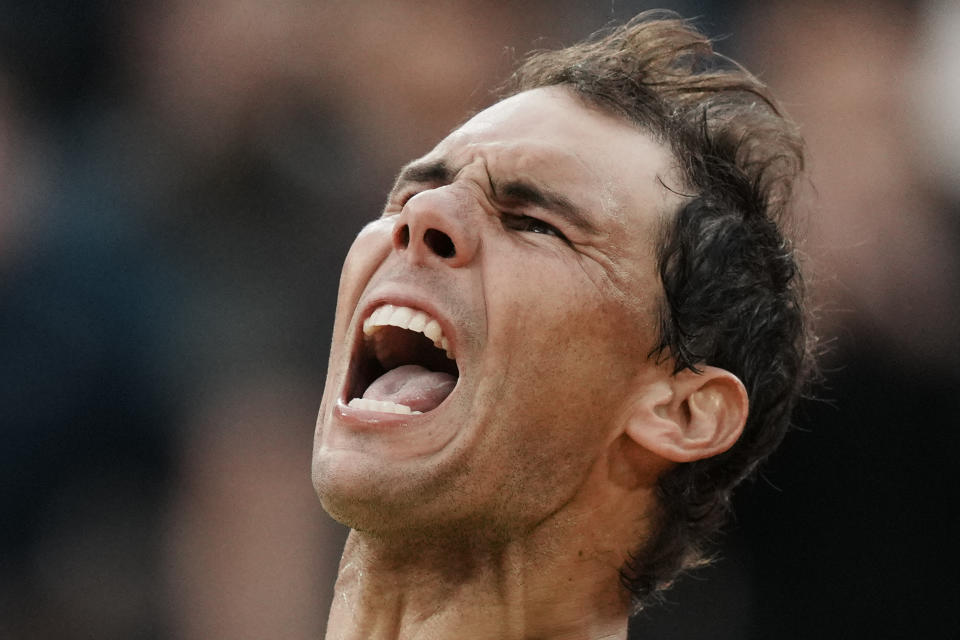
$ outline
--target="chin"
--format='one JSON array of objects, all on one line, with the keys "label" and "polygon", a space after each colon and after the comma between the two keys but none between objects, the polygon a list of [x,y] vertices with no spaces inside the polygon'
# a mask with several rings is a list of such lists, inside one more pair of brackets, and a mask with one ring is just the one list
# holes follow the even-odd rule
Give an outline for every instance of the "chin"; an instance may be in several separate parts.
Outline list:
[{"label": "chin", "polygon": [[380,457],[361,452],[345,450],[332,450],[321,447],[314,452],[312,475],[314,488],[325,511],[337,521],[354,529],[373,532],[383,532],[420,527],[417,523],[434,521],[450,511],[449,488],[454,482],[449,469],[455,465],[426,466],[398,460],[387,462]]},{"label": "chin", "polygon": [[476,478],[468,462],[456,456],[449,456],[443,463],[425,468],[403,463],[385,464],[353,452],[317,450],[313,464],[313,483],[322,506],[331,517],[351,529],[385,540],[399,540],[434,545],[452,545],[451,550],[462,548],[466,544],[501,544],[521,534],[555,507],[538,504],[537,496],[525,495],[514,486],[505,487],[491,480],[490,473]]},{"label": "chin", "polygon": [[389,514],[400,510],[399,506],[393,505],[393,500],[384,496],[383,484],[368,476],[361,478],[354,472],[344,472],[335,464],[314,461],[313,484],[320,502],[324,509],[333,519],[350,528],[365,530],[377,530],[385,527],[396,517]]}]

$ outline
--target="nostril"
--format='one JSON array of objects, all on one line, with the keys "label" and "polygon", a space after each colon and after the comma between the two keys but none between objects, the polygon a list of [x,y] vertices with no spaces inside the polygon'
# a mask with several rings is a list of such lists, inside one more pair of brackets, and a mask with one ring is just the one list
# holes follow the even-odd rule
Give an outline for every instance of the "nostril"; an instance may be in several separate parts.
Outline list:
[{"label": "nostril", "polygon": [[424,234],[424,242],[434,253],[442,258],[453,258],[456,254],[456,249],[454,243],[448,235],[435,229],[428,229]]},{"label": "nostril", "polygon": [[407,248],[409,241],[409,229],[408,225],[404,225],[398,230],[397,235],[399,242],[403,248]]}]

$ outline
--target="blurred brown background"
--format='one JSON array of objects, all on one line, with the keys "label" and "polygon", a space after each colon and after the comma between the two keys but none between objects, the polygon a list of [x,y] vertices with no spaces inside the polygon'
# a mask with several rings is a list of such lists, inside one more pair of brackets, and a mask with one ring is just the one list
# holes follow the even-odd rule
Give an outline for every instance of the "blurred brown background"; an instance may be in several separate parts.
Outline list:
[{"label": "blurred brown background", "polygon": [[810,180],[803,204],[811,276],[828,348],[825,382],[800,410],[797,429],[758,480],[743,488],[717,565],[668,592],[666,604],[637,618],[630,637],[650,639],[948,637],[960,631],[957,575],[960,364],[955,318],[960,310],[960,5],[955,0],[800,2],[465,1],[149,0],[134,1],[0,0],[0,618],[0,638],[308,639],[321,637],[344,531],[322,514],[308,479],[313,426],[322,388],[340,264],[356,231],[379,210],[396,170],[492,99],[490,92],[526,50],[570,44],[612,21],[658,5],[695,17],[720,48],[768,80],[801,124],[810,146]]}]

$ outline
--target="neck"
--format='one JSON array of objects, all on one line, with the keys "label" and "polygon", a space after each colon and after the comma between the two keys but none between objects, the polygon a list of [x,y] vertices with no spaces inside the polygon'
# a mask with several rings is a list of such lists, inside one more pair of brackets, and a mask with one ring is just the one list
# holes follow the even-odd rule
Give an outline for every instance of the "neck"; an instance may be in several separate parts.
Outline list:
[{"label": "neck", "polygon": [[352,531],[344,549],[328,625],[327,640],[373,639],[377,640],[414,639],[426,640],[459,637],[504,640],[541,638],[564,639],[626,639],[630,600],[619,579],[619,572],[636,533],[636,523],[620,529],[607,524],[625,520],[615,504],[609,513],[599,513],[595,507],[577,516],[565,509],[547,519],[526,535],[495,543],[474,539],[400,536],[386,537]]},{"label": "neck", "polygon": [[585,558],[576,554],[563,564],[522,543],[507,543],[497,550],[476,545],[450,553],[444,544],[427,552],[421,547],[416,560],[385,542],[352,531],[341,562],[327,634],[328,640],[438,638],[462,637],[499,639],[546,638],[626,638],[626,624],[629,602],[620,591],[616,568],[607,566],[597,558]]}]

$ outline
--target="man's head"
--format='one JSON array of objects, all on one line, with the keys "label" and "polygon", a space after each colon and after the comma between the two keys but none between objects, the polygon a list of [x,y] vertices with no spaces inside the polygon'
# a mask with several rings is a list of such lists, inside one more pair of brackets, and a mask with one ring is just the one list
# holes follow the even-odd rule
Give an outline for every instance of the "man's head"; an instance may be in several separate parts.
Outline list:
[{"label": "man's head", "polygon": [[792,254],[777,225],[801,162],[797,138],[757,81],[743,71],[709,68],[709,43],[680,21],[647,22],[641,19],[588,44],[531,57],[513,78],[511,97],[480,113],[401,173],[382,218],[364,228],[350,252],[342,276],[328,379],[318,422],[314,461],[314,481],[326,509],[352,527],[379,535],[457,536],[507,542],[564,513],[587,513],[596,500],[595,513],[616,512],[625,496],[650,495],[643,505],[624,511],[616,526],[637,531],[636,546],[623,550],[625,584],[641,599],[699,560],[701,544],[725,516],[731,488],[781,440],[806,359],[799,282]]}]

